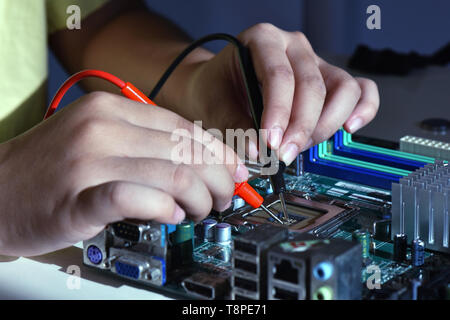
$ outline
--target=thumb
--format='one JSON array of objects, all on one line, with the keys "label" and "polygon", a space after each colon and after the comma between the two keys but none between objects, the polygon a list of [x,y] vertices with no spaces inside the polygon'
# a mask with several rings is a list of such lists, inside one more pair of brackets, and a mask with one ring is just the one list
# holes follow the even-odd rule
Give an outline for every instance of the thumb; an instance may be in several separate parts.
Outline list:
[{"label": "thumb", "polygon": [[152,188],[145,185],[123,181],[113,181],[85,189],[79,195],[76,204],[76,212],[77,218],[82,220],[89,225],[104,226],[110,223],[128,218],[132,218],[142,220],[155,220],[162,223],[177,224],[185,218],[185,211],[177,204],[172,196],[158,189]]}]

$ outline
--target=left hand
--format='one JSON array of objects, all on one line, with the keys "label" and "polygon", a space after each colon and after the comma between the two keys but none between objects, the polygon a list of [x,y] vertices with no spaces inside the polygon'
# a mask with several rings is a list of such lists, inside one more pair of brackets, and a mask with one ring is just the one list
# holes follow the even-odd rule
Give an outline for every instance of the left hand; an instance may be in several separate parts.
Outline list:
[{"label": "left hand", "polygon": [[[238,37],[250,50],[258,80],[261,86],[264,106],[261,128],[269,130],[265,141],[271,148],[279,151],[279,156],[288,166],[299,153],[329,138],[342,126],[346,131],[353,133],[371,121],[377,112],[379,104],[379,96],[376,84],[371,80],[364,78],[354,78],[345,71],[328,63],[316,55],[304,34],[300,32],[287,32],[269,24],[264,23],[255,25],[241,33]],[[198,65],[189,82],[188,95],[185,101],[198,117],[203,121],[203,126],[207,128],[218,128],[224,132],[226,128],[241,128],[246,129],[254,126],[247,108],[245,92],[241,78],[236,49],[229,44],[216,56]],[[255,160],[258,153],[255,140],[248,147],[248,155]]]}]

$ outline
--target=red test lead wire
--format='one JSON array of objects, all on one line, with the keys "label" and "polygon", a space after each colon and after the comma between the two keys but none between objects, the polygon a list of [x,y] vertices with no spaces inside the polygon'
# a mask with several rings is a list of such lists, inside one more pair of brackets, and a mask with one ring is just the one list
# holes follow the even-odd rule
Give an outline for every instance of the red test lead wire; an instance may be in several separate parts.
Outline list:
[{"label": "red test lead wire", "polygon": [[83,70],[73,75],[65,81],[63,85],[59,89],[55,95],[43,119],[46,119],[52,115],[57,109],[59,104],[63,97],[66,93],[74,84],[83,79],[91,77],[95,77],[100,78],[106,80],[120,88],[123,95],[129,99],[143,103],[152,105],[156,105],[156,104],[129,82],[125,82],[117,77],[109,73],[103,71],[97,70]]}]

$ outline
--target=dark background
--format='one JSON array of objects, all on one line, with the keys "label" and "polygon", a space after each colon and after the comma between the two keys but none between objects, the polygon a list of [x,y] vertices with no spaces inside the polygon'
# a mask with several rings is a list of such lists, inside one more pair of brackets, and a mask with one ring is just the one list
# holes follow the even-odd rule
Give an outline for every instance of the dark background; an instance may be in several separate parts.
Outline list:
[{"label": "dark background", "polygon": [[[450,40],[450,0],[380,0],[376,1],[360,0],[193,0],[186,1],[174,0],[155,1],[146,0],[147,5],[155,11],[169,18],[195,38],[214,32],[223,32],[236,35],[243,30],[259,22],[269,22],[285,30],[300,30],[306,34],[317,52],[335,64],[345,67],[346,61],[358,44],[366,44],[373,48],[391,48],[400,52],[416,51],[423,54],[428,54],[434,52]],[[407,77],[373,77],[380,87],[381,101],[381,109],[375,122],[360,133],[398,141],[405,133],[433,138],[428,132],[417,131],[417,122],[427,117],[448,117],[450,113],[450,95],[444,84],[450,84],[450,68],[429,68],[428,70],[418,71]],[[67,75],[51,53],[49,59],[49,97],[52,97]],[[367,6],[377,4],[381,9],[381,30],[370,30],[366,28]],[[70,91],[63,103],[67,103],[83,93],[78,87]],[[219,42],[208,46],[213,51],[219,50],[224,45]],[[449,140],[449,135],[435,137],[439,140]],[[398,121],[403,123],[399,129]]]}]

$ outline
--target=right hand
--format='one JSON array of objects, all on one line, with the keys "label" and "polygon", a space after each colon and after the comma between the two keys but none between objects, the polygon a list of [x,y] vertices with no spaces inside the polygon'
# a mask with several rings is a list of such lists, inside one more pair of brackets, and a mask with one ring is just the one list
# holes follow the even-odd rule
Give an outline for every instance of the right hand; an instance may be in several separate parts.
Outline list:
[{"label": "right hand", "polygon": [[[207,216],[212,207],[220,212],[229,206],[234,190],[234,183],[247,180],[248,172],[234,151],[217,140],[213,143],[201,144],[199,151],[217,149],[216,157],[222,154],[223,159],[215,159],[216,164],[177,164],[171,161],[171,152],[178,142],[170,140],[174,129],[183,129],[193,133],[194,124],[163,108],[141,104],[113,94],[95,92],[83,97],[24,134],[0,145],[0,255],[36,255],[67,247],[77,242],[93,237],[109,223],[128,218],[133,218],[175,224],[187,217],[197,221]],[[201,143],[191,138],[192,145]],[[236,160],[230,165],[230,156]]]}]

